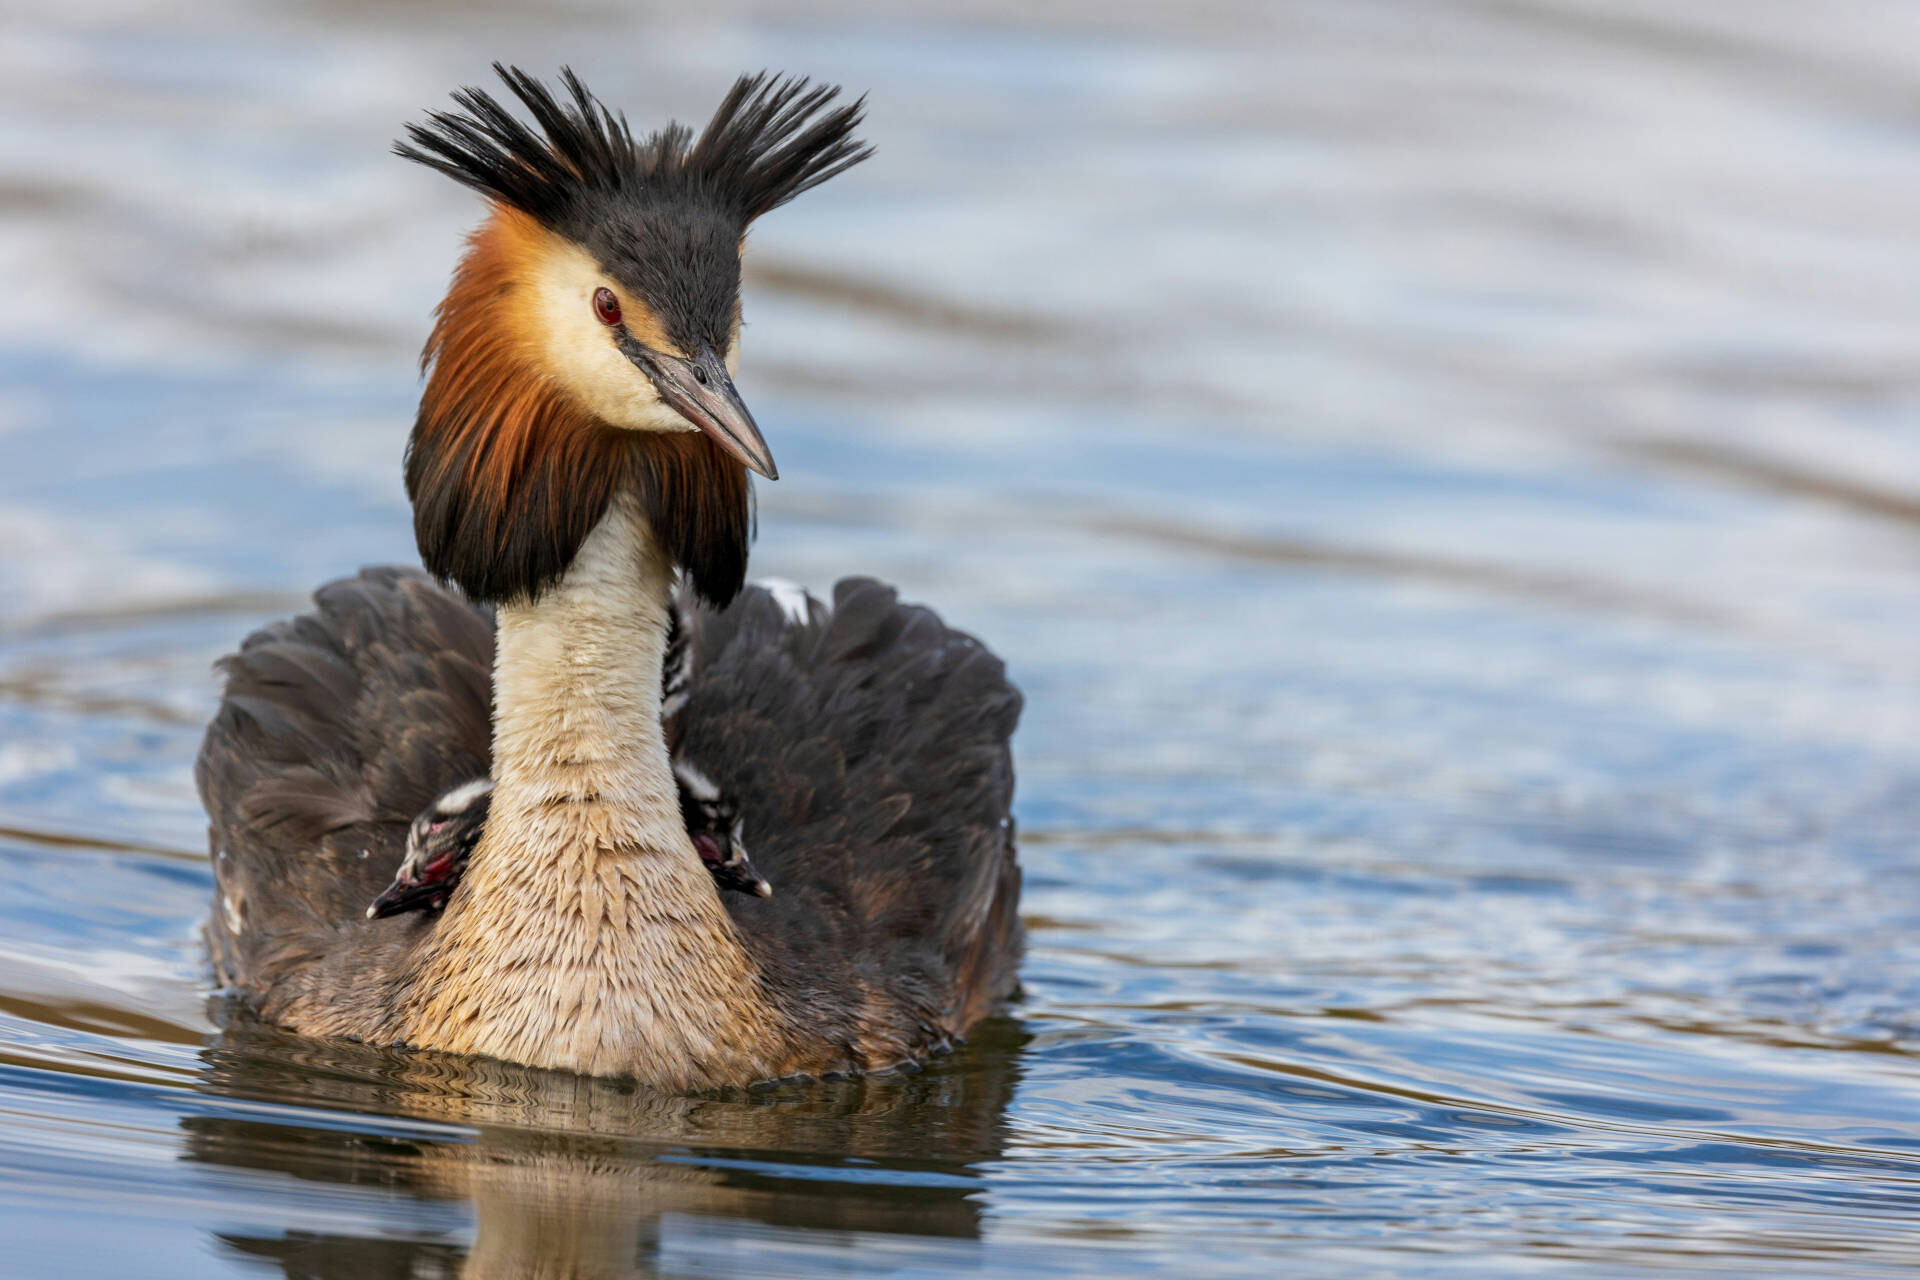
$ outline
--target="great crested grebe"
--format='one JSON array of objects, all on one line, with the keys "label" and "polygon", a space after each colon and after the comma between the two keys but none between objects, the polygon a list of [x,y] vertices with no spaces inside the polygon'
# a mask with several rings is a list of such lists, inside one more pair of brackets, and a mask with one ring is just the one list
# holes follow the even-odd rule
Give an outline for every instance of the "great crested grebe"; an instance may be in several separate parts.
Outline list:
[{"label": "great crested grebe", "polygon": [[[639,140],[568,71],[562,97],[516,69],[495,67],[534,125],[475,88],[410,132],[399,152],[480,191],[491,207],[456,271],[424,352],[428,374],[405,463],[419,549],[429,572],[377,568],[320,589],[312,613],[259,630],[223,662],[227,687],[195,768],[210,820],[217,893],[207,936],[219,976],[267,1018],[302,1033],[481,1055],[689,1092],[786,1076],[886,1069],[944,1049],[1015,989],[1020,941],[1009,741],[1022,701],[990,651],[871,579],[842,580],[827,603],[744,583],[750,520],[748,468],[773,479],[771,454],[735,389],[741,244],[754,219],[867,157],[854,134],[862,109],[802,80],[742,77],[698,136],[677,124]],[[367,906],[396,876],[413,818],[468,782],[487,798],[476,841],[442,908],[370,919]],[[775,894],[721,894],[682,814],[663,711],[706,786],[734,800]],[[692,673],[663,708],[663,667],[677,598]]]}]

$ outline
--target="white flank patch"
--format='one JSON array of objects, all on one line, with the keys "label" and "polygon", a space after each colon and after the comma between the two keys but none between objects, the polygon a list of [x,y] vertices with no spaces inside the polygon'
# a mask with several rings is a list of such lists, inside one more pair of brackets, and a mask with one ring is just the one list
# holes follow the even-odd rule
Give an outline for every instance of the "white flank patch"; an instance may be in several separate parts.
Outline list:
[{"label": "white flank patch", "polygon": [[761,579],[757,585],[769,591],[791,625],[805,625],[810,617],[810,598],[805,589],[790,581],[776,578]]}]

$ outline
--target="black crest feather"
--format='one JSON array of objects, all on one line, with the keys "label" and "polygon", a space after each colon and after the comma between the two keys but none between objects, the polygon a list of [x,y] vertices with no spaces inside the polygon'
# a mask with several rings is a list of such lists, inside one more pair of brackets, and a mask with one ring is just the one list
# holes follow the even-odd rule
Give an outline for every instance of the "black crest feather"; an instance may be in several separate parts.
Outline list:
[{"label": "black crest feather", "polygon": [[469,86],[453,94],[460,111],[430,113],[426,123],[410,125],[395,153],[439,171],[484,195],[525,212],[557,231],[582,239],[583,223],[604,217],[608,201],[647,195],[697,196],[733,215],[742,226],[870,156],[871,150],[853,135],[862,118],[864,99],[835,106],[840,88],[765,72],[738,78],[699,137],[677,122],[637,139],[623,116],[602,104],[569,67],[561,70],[562,96],[519,68],[494,63],[494,70],[535,123],[521,121],[485,90]]}]

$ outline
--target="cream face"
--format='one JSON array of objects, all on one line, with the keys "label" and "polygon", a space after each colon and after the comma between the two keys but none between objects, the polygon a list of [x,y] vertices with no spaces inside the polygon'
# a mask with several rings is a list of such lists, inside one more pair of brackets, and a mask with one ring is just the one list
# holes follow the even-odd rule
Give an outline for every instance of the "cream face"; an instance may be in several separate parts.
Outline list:
[{"label": "cream face", "polygon": [[597,288],[613,289],[627,324],[637,338],[660,351],[674,351],[653,328],[648,308],[626,294],[602,272],[590,253],[548,232],[527,284],[530,312],[524,319],[527,340],[535,346],[536,365],[593,414],[613,426],[642,431],[691,431],[697,428],[662,402],[651,380],[616,348],[608,327],[595,316],[591,301]]}]

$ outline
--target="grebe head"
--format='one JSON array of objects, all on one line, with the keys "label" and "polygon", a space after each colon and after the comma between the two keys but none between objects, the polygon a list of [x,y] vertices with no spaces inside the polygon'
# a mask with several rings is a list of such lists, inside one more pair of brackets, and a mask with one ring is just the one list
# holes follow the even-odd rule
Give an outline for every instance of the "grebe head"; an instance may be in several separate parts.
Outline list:
[{"label": "grebe head", "polygon": [[381,918],[406,912],[441,909],[463,875],[467,861],[478,843],[490,809],[493,787],[491,779],[481,777],[441,794],[409,826],[405,855],[393,881],[366,910],[367,918]]},{"label": "grebe head", "polygon": [[722,604],[738,590],[745,563],[748,490],[744,467],[774,479],[773,456],[733,382],[740,324],[740,252],[747,228],[761,215],[867,157],[870,151],[853,136],[862,104],[835,105],[838,88],[761,74],[738,79],[700,135],[677,123],[639,139],[568,70],[559,95],[517,68],[494,67],[534,123],[523,122],[483,90],[467,88],[454,95],[459,108],[410,127],[398,153],[452,177],[490,200],[491,216],[471,239],[423,355],[430,375],[409,449],[408,482],[427,566],[485,601],[532,596],[558,578],[623,481],[642,494],[655,533],[704,594]]},{"label": "grebe head", "polygon": [[691,761],[675,758],[673,765],[682,812],[693,846],[720,888],[760,897],[772,897],[773,889],[749,860],[744,837],[744,820],[735,797],[725,792]]}]

